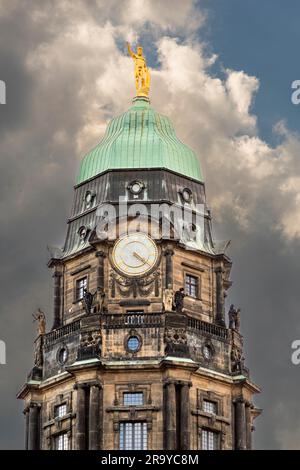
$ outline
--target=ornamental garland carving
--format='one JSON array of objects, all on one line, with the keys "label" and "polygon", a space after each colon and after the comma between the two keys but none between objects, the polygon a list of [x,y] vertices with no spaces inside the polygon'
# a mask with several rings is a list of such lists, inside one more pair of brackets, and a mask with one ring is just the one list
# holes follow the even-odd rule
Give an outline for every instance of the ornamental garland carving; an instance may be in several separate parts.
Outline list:
[{"label": "ornamental garland carving", "polygon": [[143,297],[147,297],[152,294],[156,296],[160,295],[158,292],[160,285],[160,271],[153,272],[149,276],[141,278],[132,278],[124,277],[118,274],[114,271],[111,271],[110,276],[110,284],[111,294],[113,298],[116,294],[116,292],[123,297],[128,297],[132,296],[135,298],[139,296]]},{"label": "ornamental garland carving", "polygon": [[168,328],[168,326],[165,330],[165,342],[179,345],[177,344],[182,344],[186,345],[187,344],[187,340],[186,329],[184,328]]},{"label": "ornamental garland carving", "polygon": [[92,347],[99,348],[99,350],[102,343],[102,341],[101,332],[97,330],[93,331],[90,331],[82,333],[81,337],[80,346],[84,348],[88,348]]}]

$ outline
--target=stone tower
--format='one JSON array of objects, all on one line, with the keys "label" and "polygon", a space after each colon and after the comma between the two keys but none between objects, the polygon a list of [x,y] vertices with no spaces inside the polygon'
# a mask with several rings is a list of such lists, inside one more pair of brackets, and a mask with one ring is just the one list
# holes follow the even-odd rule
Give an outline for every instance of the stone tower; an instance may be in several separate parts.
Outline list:
[{"label": "stone tower", "polygon": [[239,310],[231,306],[227,328],[225,316],[225,298],[230,282],[231,261],[225,253],[227,243],[216,242],[212,236],[210,211],[206,208],[205,189],[200,167],[195,153],[178,140],[169,119],[157,113],[151,106],[147,96],[137,96],[128,111],[110,122],[103,139],[82,161],[74,191],[74,199],[63,249],[52,249],[48,268],[53,269],[54,291],[54,319],[51,331],[45,332],[41,321],[40,333],[35,342],[34,365],[25,384],[17,396],[25,402],[26,449],[166,449],[171,450],[250,449],[254,418],[261,412],[253,405],[253,395],[260,390],[251,380],[244,362]]}]

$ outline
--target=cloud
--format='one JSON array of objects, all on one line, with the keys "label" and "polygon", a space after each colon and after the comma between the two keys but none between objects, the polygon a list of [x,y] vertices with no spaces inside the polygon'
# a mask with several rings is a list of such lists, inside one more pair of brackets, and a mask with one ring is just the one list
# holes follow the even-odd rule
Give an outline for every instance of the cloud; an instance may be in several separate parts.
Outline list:
[{"label": "cloud", "polygon": [[200,25],[202,25],[205,19],[205,13],[196,8],[196,1],[181,1],[165,0],[162,2],[159,0],[130,0],[122,11],[120,20],[123,22],[121,23],[130,25],[134,28],[143,28],[148,21],[155,29],[171,32],[177,31],[189,34],[198,29]]}]

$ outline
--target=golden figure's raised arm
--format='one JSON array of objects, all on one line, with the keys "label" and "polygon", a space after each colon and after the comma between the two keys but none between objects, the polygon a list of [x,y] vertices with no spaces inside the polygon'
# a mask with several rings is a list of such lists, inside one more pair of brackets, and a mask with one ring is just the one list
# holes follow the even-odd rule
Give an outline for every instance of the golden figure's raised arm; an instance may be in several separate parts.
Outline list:
[{"label": "golden figure's raised arm", "polygon": [[130,44],[131,43],[127,42],[127,47],[129,55],[133,58],[135,58],[135,55],[131,48]]}]

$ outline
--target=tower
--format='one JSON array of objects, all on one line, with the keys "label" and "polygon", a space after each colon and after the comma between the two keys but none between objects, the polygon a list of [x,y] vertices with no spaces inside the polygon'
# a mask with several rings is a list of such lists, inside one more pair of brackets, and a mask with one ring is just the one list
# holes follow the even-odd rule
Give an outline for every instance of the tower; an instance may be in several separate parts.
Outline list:
[{"label": "tower", "polygon": [[204,182],[197,156],[177,138],[170,120],[152,109],[148,96],[150,77],[141,48],[136,55],[128,48],[134,60],[137,95],[127,112],[111,120],[102,141],[83,158],[74,190],[74,201],[69,220],[64,248],[51,248],[49,267],[53,270],[54,290],[54,313],[52,329],[46,333],[43,313],[38,312],[39,334],[35,341],[34,365],[17,398],[25,400],[26,449],[150,449],[186,450],[223,449],[250,449],[254,418],[261,412],[253,405],[253,395],[260,390],[250,379],[243,357],[243,339],[240,332],[240,311],[230,306],[228,327],[225,318],[225,297],[230,284],[231,262],[226,253],[227,243],[214,241],[211,224],[211,215],[206,205]]}]

